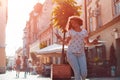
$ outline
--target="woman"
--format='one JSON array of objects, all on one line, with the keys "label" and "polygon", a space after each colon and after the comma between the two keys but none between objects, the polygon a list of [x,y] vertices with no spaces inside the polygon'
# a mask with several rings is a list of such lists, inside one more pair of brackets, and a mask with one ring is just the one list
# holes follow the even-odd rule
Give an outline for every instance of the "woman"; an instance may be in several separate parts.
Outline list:
[{"label": "woman", "polygon": [[28,68],[28,60],[27,56],[24,56],[23,60],[23,64],[24,74],[24,78],[28,77],[27,76]]},{"label": "woman", "polygon": [[[87,75],[87,70],[86,59],[84,46],[85,44],[90,46],[91,45],[98,44],[98,43],[97,39],[96,39],[91,42],[89,42],[89,38],[88,34],[86,30],[82,28],[83,22],[80,18],[81,17],[76,16],[73,16],[69,17],[66,28],[68,29],[66,29],[67,31],[67,36],[64,42],[67,43],[68,43],[68,47],[66,55],[67,55],[67,59],[73,70],[75,76],[75,80],[85,80],[85,79]],[[57,38],[61,40],[62,41],[63,41],[60,35],[58,34],[56,34]]]},{"label": "woman", "polygon": [[30,61],[28,61],[28,71],[30,75],[32,71],[32,62]]}]

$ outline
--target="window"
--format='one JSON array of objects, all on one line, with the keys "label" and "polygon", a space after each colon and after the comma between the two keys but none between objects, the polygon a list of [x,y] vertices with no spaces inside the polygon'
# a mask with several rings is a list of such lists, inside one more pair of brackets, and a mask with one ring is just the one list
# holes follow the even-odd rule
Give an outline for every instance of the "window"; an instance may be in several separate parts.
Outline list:
[{"label": "window", "polygon": [[88,5],[93,1],[91,0],[86,0],[87,4]]},{"label": "window", "polygon": [[89,29],[91,33],[93,30],[93,18],[91,16],[89,19]]},{"label": "window", "polygon": [[50,43],[47,44],[51,45],[51,39],[50,38],[48,42]]},{"label": "window", "polygon": [[102,26],[102,22],[100,14],[98,17],[97,15],[97,28],[100,28]]},{"label": "window", "polygon": [[101,15],[101,10],[100,1],[97,1],[96,4],[96,11],[95,9],[96,13],[97,17],[96,15],[96,23],[97,21],[96,25],[97,23],[97,28],[100,28],[102,25],[102,21],[101,17],[100,13]]},{"label": "window", "polygon": [[101,45],[96,46],[86,49],[88,50],[87,53],[87,59],[89,59],[91,61],[95,61],[96,63],[97,60],[100,61],[102,60],[103,62],[106,58],[105,45],[101,44]]},{"label": "window", "polygon": [[2,2],[0,0],[0,8],[2,6]]},{"label": "window", "polygon": [[87,0],[87,2],[91,2],[93,0]]},{"label": "window", "polygon": [[118,2],[120,0],[115,0],[113,1]]},{"label": "window", "polygon": [[[88,51],[88,54],[90,55],[88,55],[90,59],[95,59],[93,58],[96,57],[96,48],[94,47],[92,48],[91,47]],[[93,61],[94,60],[92,60],[92,61]]]},{"label": "window", "polygon": [[102,48],[98,47],[97,46],[98,57],[102,57]]},{"label": "window", "polygon": [[87,11],[89,11],[89,20],[88,18],[89,22],[89,32],[92,32],[93,30],[93,23],[92,12],[91,8]]},{"label": "window", "polygon": [[120,15],[120,0],[113,0],[114,2],[114,10],[115,8],[114,12],[115,16]]}]

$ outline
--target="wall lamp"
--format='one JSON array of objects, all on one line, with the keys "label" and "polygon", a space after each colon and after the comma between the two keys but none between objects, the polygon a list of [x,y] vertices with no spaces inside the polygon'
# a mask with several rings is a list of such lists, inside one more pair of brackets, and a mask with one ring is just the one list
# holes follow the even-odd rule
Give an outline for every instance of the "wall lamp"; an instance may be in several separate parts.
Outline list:
[{"label": "wall lamp", "polygon": [[117,28],[114,28],[113,30],[115,39],[116,39],[120,38],[120,33]]}]

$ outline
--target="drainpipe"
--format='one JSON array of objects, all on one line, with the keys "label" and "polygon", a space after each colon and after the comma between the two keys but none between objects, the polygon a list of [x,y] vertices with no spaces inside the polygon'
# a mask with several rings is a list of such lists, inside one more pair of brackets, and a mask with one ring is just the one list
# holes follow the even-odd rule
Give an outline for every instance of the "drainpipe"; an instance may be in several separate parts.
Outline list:
[{"label": "drainpipe", "polygon": [[87,21],[87,7],[86,0],[84,0],[84,7],[85,19],[85,28],[88,32]]}]

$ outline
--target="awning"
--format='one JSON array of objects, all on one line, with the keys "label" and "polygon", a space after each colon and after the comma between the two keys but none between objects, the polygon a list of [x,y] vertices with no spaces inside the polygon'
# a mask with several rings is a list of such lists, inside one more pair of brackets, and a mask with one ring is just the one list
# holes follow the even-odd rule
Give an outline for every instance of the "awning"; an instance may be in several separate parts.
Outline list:
[{"label": "awning", "polygon": [[[51,45],[42,49],[36,51],[36,53],[41,54],[56,53],[61,53],[62,51],[62,45],[58,44],[54,44],[52,45]],[[64,46],[64,50],[67,50],[68,46]]]},{"label": "awning", "polygon": [[[38,54],[42,54],[55,53],[62,53],[62,45],[58,44],[53,44],[51,45],[46,47],[42,49],[41,49],[34,51]],[[89,46],[89,48],[91,48],[97,46],[102,46],[104,44],[96,44],[98,45]],[[68,47],[69,46],[64,45],[64,50],[66,51]],[[88,47],[87,45],[86,47]]]}]

